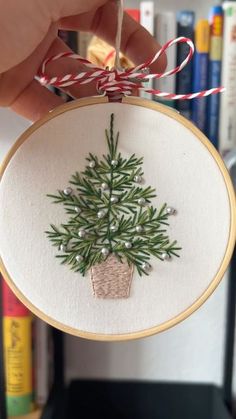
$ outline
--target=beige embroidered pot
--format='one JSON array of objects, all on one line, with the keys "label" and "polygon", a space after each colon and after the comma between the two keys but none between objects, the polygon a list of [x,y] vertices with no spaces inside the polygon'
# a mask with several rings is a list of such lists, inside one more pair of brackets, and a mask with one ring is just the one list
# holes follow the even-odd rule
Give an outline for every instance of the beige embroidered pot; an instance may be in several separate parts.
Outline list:
[{"label": "beige embroidered pot", "polygon": [[108,299],[123,298],[128,298],[130,293],[130,289],[133,273],[133,266],[129,266],[125,260],[122,264],[114,255],[110,254],[105,261],[99,264],[94,265],[91,269],[91,278],[94,296],[98,298]]}]

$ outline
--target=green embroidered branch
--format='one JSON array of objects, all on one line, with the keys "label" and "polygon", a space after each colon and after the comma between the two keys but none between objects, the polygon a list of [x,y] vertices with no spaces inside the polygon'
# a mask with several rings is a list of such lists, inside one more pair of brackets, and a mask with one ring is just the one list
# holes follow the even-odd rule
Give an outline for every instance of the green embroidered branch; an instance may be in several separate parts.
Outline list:
[{"label": "green embroidered branch", "polygon": [[140,275],[149,273],[151,257],[155,257],[162,261],[178,255],[179,248],[176,241],[170,242],[167,232],[168,218],[174,212],[164,204],[159,211],[150,205],[152,199],[156,197],[156,191],[150,186],[142,188],[143,178],[143,172],[142,168],[143,158],[137,158],[134,153],[130,158],[123,158],[118,150],[119,133],[114,134],[114,115],[112,114],[110,120],[110,129],[105,131],[108,153],[100,159],[90,152],[87,158],[87,166],[81,174],[77,172],[72,176],[70,183],[74,189],[69,187],[62,191],[58,191],[55,195],[47,195],[57,204],[63,204],[66,212],[70,217],[67,223],[57,227],[51,223],[51,229],[45,232],[54,247],[55,245],[60,253],[55,256],[60,259],[61,263],[69,265],[71,269],[84,275],[94,264],[101,263],[112,253],[118,258],[121,263],[125,260],[134,265]]}]

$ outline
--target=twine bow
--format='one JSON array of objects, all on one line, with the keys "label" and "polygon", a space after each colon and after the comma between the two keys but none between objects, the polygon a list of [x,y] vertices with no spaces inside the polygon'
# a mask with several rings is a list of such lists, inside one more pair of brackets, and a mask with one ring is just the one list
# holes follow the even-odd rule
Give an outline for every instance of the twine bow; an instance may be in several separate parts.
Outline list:
[{"label": "twine bow", "polygon": [[[192,99],[207,96],[225,91],[225,87],[216,87],[206,90],[198,92],[185,94],[176,94],[142,86],[141,83],[150,80],[160,79],[166,77],[179,73],[189,62],[192,58],[194,51],[194,45],[191,39],[184,37],[178,37],[178,38],[168,41],[155,55],[151,60],[129,69],[121,69],[117,68],[109,69],[105,69],[97,67],[88,60],[74,53],[63,53],[50,57],[43,62],[39,75],[39,80],[42,85],[51,85],[57,87],[67,87],[75,84],[80,85],[96,82],[98,94],[111,96],[113,94],[131,95],[134,88],[146,92],[165,99],[180,100]],[[152,64],[156,62],[165,51],[172,46],[179,43],[186,43],[189,47],[189,51],[186,57],[181,64],[170,70],[162,73],[149,73],[149,69]],[[50,78],[46,73],[46,67],[51,61],[55,61],[65,57],[77,60],[88,68],[88,71],[84,71],[77,74],[68,74],[64,76],[55,76]]]}]

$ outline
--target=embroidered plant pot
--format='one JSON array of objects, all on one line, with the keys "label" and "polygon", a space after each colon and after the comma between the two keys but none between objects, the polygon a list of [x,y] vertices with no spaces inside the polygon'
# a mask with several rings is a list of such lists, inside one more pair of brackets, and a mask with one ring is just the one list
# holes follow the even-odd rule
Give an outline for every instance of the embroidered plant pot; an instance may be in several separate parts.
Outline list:
[{"label": "embroidered plant pot", "polygon": [[105,261],[99,264],[94,265],[91,269],[91,278],[94,296],[98,298],[108,299],[129,298],[131,284],[133,273],[133,266],[129,266],[125,260],[122,264],[114,255],[110,254]]}]

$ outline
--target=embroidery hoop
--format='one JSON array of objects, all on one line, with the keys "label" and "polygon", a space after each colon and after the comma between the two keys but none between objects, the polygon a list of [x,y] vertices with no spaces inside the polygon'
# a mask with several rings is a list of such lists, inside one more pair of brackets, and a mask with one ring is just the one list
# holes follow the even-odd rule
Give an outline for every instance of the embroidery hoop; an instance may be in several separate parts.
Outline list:
[{"label": "embroidery hoop", "polygon": [[[174,326],[185,319],[198,309],[209,297],[219,284],[227,268],[229,262],[232,255],[235,241],[236,222],[235,205],[235,192],[228,172],[221,158],[215,149],[202,133],[192,124],[173,110],[165,106],[138,98],[122,98],[122,103],[139,106],[160,112],[177,121],[191,131],[208,150],[214,159],[223,177],[227,190],[229,202],[231,218],[230,223],[230,232],[226,251],[218,271],[206,290],[191,305],[174,317],[157,326],[131,333],[116,334],[94,333],[81,330],[63,324],[47,315],[35,306],[25,297],[21,291],[15,284],[13,278],[10,277],[2,259],[0,257],[0,270],[9,285],[20,300],[35,314],[51,325],[63,331],[74,335],[93,340],[108,341],[116,341],[129,340],[149,336],[166,330]],[[12,158],[23,143],[30,138],[31,134],[43,125],[59,115],[71,110],[82,107],[96,104],[109,103],[108,98],[104,97],[95,97],[75,101],[71,103],[64,105],[54,110],[23,133],[13,146],[3,162],[0,171],[0,177],[1,179],[8,166]]]}]

